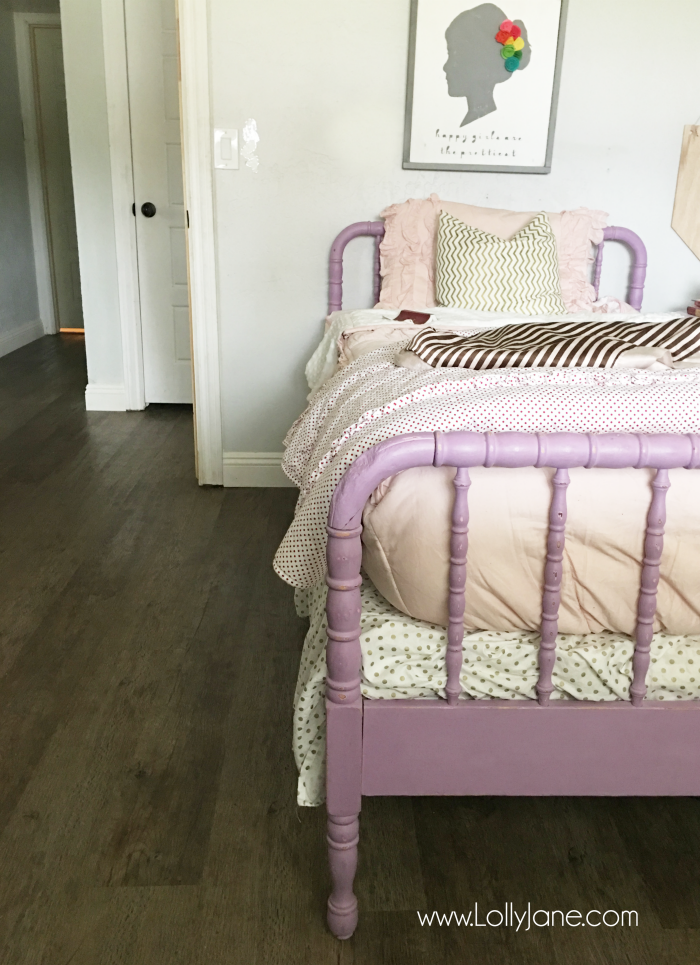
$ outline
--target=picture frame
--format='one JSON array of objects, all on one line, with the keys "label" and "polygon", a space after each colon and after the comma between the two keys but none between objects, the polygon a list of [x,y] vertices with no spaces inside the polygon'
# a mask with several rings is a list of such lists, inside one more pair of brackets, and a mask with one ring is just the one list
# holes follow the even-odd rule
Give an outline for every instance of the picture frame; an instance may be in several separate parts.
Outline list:
[{"label": "picture frame", "polygon": [[476,0],[411,0],[403,169],[548,174],[551,168],[568,5],[568,0],[504,0],[498,3],[480,3]]}]

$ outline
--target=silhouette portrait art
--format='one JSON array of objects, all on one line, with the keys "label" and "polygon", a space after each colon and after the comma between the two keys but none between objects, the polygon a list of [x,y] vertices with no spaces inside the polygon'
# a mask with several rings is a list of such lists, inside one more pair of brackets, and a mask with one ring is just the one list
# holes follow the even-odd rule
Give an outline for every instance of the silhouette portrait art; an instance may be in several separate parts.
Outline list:
[{"label": "silhouette portrait art", "polygon": [[461,123],[463,127],[497,110],[494,94],[497,85],[506,82],[517,82],[517,74],[528,66],[531,58],[531,49],[525,25],[521,20],[510,21],[499,7],[491,3],[484,3],[461,13],[452,21],[445,33],[448,56],[443,68],[446,77],[449,97],[466,97],[468,111]]}]

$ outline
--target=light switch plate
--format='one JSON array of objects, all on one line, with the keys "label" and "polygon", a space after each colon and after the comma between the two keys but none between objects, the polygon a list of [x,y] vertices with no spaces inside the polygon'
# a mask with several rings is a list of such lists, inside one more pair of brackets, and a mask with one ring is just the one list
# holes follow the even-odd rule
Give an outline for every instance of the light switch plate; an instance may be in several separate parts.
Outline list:
[{"label": "light switch plate", "polygon": [[238,129],[214,129],[214,164],[215,168],[224,169],[239,169]]}]

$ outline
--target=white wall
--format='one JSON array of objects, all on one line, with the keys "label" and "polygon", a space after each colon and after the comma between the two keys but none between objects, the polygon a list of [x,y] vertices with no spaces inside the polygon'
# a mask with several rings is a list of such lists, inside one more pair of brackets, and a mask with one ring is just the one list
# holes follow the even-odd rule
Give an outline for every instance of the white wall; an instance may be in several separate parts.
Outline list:
[{"label": "white wall", "polygon": [[101,9],[100,0],[61,0],[61,15],[70,141],[80,265],[88,376],[96,397],[114,399],[113,408],[124,408],[122,350],[113,208]]},{"label": "white wall", "polygon": [[13,15],[9,5],[0,5],[0,355],[4,355],[43,335],[39,312],[27,183],[27,174],[19,91]]},{"label": "white wall", "polygon": [[[336,232],[350,222],[375,218],[386,204],[436,192],[445,199],[519,209],[559,209],[584,206],[608,210],[611,222],[635,229],[648,244],[650,267],[645,305],[649,310],[684,307],[690,297],[700,297],[700,263],[671,230],[670,224],[683,124],[693,123],[700,113],[697,58],[681,39],[700,34],[700,3],[688,0],[571,0],[552,172],[551,176],[401,171],[409,0],[259,0],[255,3],[211,0],[212,86],[215,127],[241,127],[248,116],[256,119],[261,137],[259,174],[246,170],[216,172],[221,319],[224,450],[250,452],[279,451],[286,430],[305,405],[304,365],[319,338],[326,307],[326,264],[330,244]],[[626,253],[608,253],[603,292],[623,295]],[[369,302],[369,278],[365,287],[350,286],[350,303]]]}]

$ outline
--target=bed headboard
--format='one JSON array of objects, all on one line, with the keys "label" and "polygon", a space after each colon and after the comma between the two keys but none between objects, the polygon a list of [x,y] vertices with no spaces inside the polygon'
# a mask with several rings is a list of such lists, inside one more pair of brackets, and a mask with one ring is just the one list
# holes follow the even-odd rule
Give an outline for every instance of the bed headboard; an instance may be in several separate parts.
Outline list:
[{"label": "bed headboard", "polygon": [[[385,231],[384,221],[354,223],[341,231],[332,244],[329,263],[329,300],[328,313],[342,309],[343,291],[343,259],[344,251],[349,241],[361,236],[373,236],[376,240],[374,266],[374,300],[375,304],[379,301],[381,285],[379,246]],[[598,247],[595,263],[593,284],[598,298],[603,258],[604,242],[615,240],[627,244],[632,253],[632,263],[627,297],[627,301],[635,310],[641,310],[647,266],[647,253],[645,245],[639,236],[628,228],[610,226],[604,230],[604,240]]]}]

